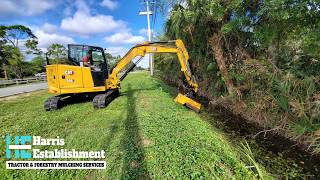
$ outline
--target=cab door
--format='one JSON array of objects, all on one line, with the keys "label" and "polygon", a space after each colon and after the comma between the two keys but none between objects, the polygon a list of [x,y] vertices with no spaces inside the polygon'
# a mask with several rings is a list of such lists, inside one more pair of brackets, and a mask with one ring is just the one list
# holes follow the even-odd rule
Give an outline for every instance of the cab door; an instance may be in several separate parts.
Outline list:
[{"label": "cab door", "polygon": [[91,71],[92,77],[94,84],[95,87],[104,86],[105,86],[105,81],[108,77],[107,62],[106,64],[105,56],[103,50],[103,49],[96,47],[91,47],[92,58],[91,61]]}]

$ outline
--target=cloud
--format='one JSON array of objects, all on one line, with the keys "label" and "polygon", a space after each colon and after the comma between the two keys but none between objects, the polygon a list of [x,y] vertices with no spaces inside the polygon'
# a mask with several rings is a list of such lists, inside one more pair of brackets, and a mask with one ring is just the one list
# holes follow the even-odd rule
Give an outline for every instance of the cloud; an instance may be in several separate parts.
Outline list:
[{"label": "cloud", "polygon": [[118,46],[111,47],[113,46],[105,48],[105,51],[109,53],[114,56],[120,55],[121,57],[125,55],[127,52],[128,50],[129,49],[124,47]]},{"label": "cloud", "polygon": [[70,6],[66,6],[63,11],[63,15],[66,17],[67,16],[71,16],[72,14],[72,7]]},{"label": "cloud", "polygon": [[39,15],[43,13],[48,10],[52,9],[57,6],[60,2],[60,0],[43,0],[39,1],[33,0],[1,0],[0,11],[0,15],[4,16],[13,15],[30,16]]},{"label": "cloud", "polygon": [[111,10],[113,10],[117,8],[118,7],[118,3],[112,0],[103,0],[100,4],[101,6],[106,7]]},{"label": "cloud", "polygon": [[49,23],[45,23],[42,27],[43,31],[46,33],[55,33],[57,30],[57,26]]},{"label": "cloud", "polygon": [[37,29],[39,30],[35,30],[35,35],[37,36],[39,44],[38,45],[41,49],[46,48],[52,44],[55,43],[61,44],[66,46],[68,44],[75,43],[75,41],[70,37],[66,36],[56,33],[49,33],[42,29]]},{"label": "cloud", "polygon": [[77,1],[76,2],[77,10],[73,17],[69,17],[62,20],[61,24],[61,28],[66,31],[79,34],[85,36],[98,33],[109,32],[119,29],[123,30],[126,29],[126,25],[124,21],[118,20],[114,20],[113,16],[96,14],[98,15],[91,15],[90,10],[87,5],[84,1],[79,0]]},{"label": "cloud", "polygon": [[142,35],[148,35],[148,30],[149,29],[143,28],[139,30],[139,34]]},{"label": "cloud", "polygon": [[125,28],[125,23],[122,21],[117,21],[111,16],[99,15],[95,16],[91,16],[87,14],[85,14],[81,12],[77,12],[72,18],[67,18],[62,20],[61,27],[64,30],[82,35],[88,35],[97,33],[108,32],[113,31],[117,29]]},{"label": "cloud", "polygon": [[[114,56],[120,55],[122,57],[128,52],[131,47],[114,46],[109,47],[105,48],[105,50],[108,54],[109,53]],[[139,66],[146,68],[149,67],[149,56],[148,54],[144,57],[143,58],[138,65]],[[140,58],[134,58],[133,60],[134,62],[138,59]]]},{"label": "cloud", "polygon": [[135,36],[128,32],[124,32],[122,33],[117,33],[110,36],[105,37],[105,41],[110,44],[136,44],[141,43],[145,41],[145,38],[142,36]]},{"label": "cloud", "polygon": [[[143,36],[148,37],[148,30],[145,28],[141,28],[143,29],[140,29],[138,33]],[[151,30],[151,35],[153,40],[157,39],[159,35],[159,33],[158,33],[152,29]]]}]

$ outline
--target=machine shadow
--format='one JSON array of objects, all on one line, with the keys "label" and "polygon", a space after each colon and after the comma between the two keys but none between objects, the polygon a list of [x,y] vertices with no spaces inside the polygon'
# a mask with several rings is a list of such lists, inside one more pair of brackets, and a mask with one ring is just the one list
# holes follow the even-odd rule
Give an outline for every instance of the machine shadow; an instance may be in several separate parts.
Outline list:
[{"label": "machine shadow", "polygon": [[[61,103],[59,105],[59,109],[65,108],[66,107],[70,105],[78,104],[83,103],[92,102],[93,99],[95,95],[99,94],[97,93],[93,93],[88,95],[84,94],[79,94],[72,96],[66,96],[61,99]],[[128,90],[120,93],[119,96],[126,96],[131,93],[131,94],[137,91],[151,91],[156,89],[158,87],[152,87],[154,88],[150,88],[132,89]]]},{"label": "machine shadow", "polygon": [[134,93],[134,92],[145,91],[151,91],[156,90],[156,87],[152,88],[148,88],[134,89],[129,89],[126,91],[120,93],[120,96],[127,96]]},{"label": "machine shadow", "polygon": [[132,90],[131,85],[132,84],[128,84],[128,89],[126,92],[127,100],[127,117],[124,123],[124,135],[121,143],[124,154],[124,159],[122,167],[122,172],[121,179],[150,179],[149,173],[147,167],[145,160],[145,154],[140,135],[139,128],[139,124],[136,113],[136,99],[134,96],[134,92],[137,90]]},{"label": "machine shadow", "polygon": [[111,144],[112,144],[112,141],[115,137],[118,132],[119,134],[120,125],[121,127],[120,123],[121,119],[119,118],[112,120],[112,125],[107,129],[109,129],[108,133],[109,132],[108,136],[106,137],[104,141],[106,142],[106,143],[102,145],[102,148],[108,152],[109,149]]}]

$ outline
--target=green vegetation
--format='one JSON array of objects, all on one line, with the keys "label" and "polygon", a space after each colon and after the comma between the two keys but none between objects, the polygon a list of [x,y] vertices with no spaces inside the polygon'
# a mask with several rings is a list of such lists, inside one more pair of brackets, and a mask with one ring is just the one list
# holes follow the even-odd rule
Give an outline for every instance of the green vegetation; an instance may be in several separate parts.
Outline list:
[{"label": "green vegetation", "polygon": [[47,49],[47,51],[46,55],[49,59],[49,63],[52,64],[63,64],[67,63],[67,48],[60,44],[54,43],[55,44],[51,44]]},{"label": "green vegetation", "polygon": [[[312,0],[301,1],[289,0],[255,1],[248,1],[236,0],[232,1],[216,0],[171,0],[162,2],[162,7],[170,9],[170,15],[166,23],[165,34],[159,39],[181,39],[185,42],[190,55],[191,67],[200,85],[199,94],[217,102],[221,102],[237,114],[239,114],[264,128],[273,130],[268,132],[276,132],[305,144],[315,153],[320,152],[319,142],[320,136],[320,59],[319,53],[320,35],[320,6],[318,1]],[[167,55],[158,55],[155,62],[161,76],[167,79],[178,81],[179,66],[174,57]],[[224,95],[222,100],[215,101]]]},{"label": "green vegetation", "polygon": [[[0,75],[0,77],[4,77],[5,79],[12,78],[21,78],[29,75],[33,73],[30,66],[33,64],[28,62],[24,61],[24,55],[28,54],[40,54],[40,50],[36,47],[38,43],[37,38],[29,28],[25,26],[21,25],[16,25],[6,26],[0,25],[0,63],[1,65],[0,70],[4,73]],[[19,49],[21,45],[24,45],[27,49],[24,54]],[[21,41],[24,41],[24,44],[21,44]]]},{"label": "green vegetation", "polygon": [[[37,38],[29,28],[25,26],[21,25],[14,25],[8,26],[0,25],[0,78],[9,79],[18,78],[22,78],[30,76],[34,76],[36,73],[40,73],[45,71],[46,58],[47,55],[50,64],[69,64],[67,54],[67,50],[65,46],[60,44],[54,43],[47,47],[45,53],[40,49],[38,47],[38,42]],[[106,51],[105,54],[109,67],[113,67],[117,62],[120,58],[120,56],[113,56]],[[32,55],[33,58],[30,60],[26,60],[26,55]]]},{"label": "green vegetation", "polygon": [[[256,163],[248,153],[247,157],[253,161],[246,164],[242,161],[236,147],[232,146],[224,136],[208,122],[201,119],[200,115],[184,107],[174,103],[173,98],[170,94],[172,90],[161,82],[139,72],[130,75],[122,82],[121,96],[113,101],[107,108],[99,110],[93,110],[91,102],[87,102],[69,105],[57,111],[47,112],[43,110],[43,103],[50,95],[45,92],[40,92],[34,95],[0,102],[0,134],[3,138],[6,134],[17,135],[40,135],[46,138],[52,138],[58,136],[65,139],[66,144],[64,148],[68,149],[89,150],[106,150],[107,170],[25,170],[21,171],[11,170],[5,170],[5,155],[1,154],[0,169],[0,176],[8,179],[28,177],[30,179],[72,179],[121,178],[125,179],[132,178],[152,178],[161,179],[165,178],[196,179],[208,179],[216,177],[223,179],[252,179],[259,176],[246,167]],[[259,175],[266,173],[259,165]],[[2,140],[1,153],[5,151],[5,145]],[[247,145],[245,149],[250,151]]]}]

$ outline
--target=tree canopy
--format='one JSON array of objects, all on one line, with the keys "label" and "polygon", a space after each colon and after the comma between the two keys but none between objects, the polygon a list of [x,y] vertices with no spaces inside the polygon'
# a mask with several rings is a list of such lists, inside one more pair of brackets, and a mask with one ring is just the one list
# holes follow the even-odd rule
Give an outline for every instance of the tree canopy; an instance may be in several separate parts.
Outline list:
[{"label": "tree canopy", "polygon": [[53,62],[51,63],[66,63],[67,59],[67,50],[64,46],[60,44],[54,43],[55,44],[51,44],[47,49],[47,54],[48,58]]},{"label": "tree canopy", "polygon": [[13,46],[16,47],[18,47],[19,43],[20,40],[37,39],[37,38],[30,29],[30,28],[27,27],[22,25],[12,25],[10,26],[2,26],[0,29],[1,29],[6,32],[5,33],[4,39]]}]

